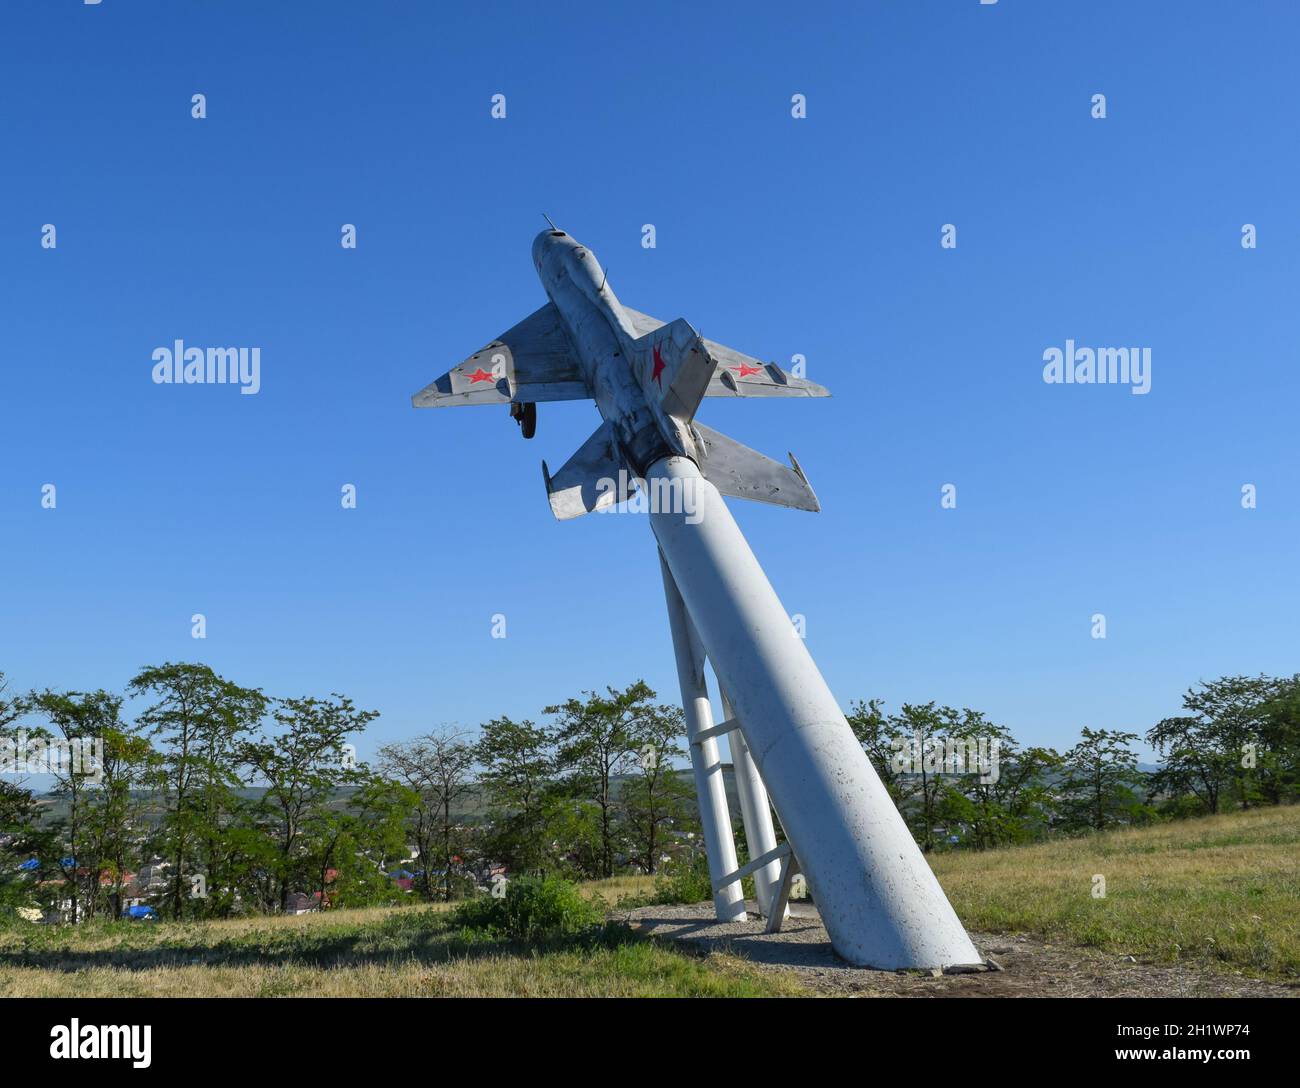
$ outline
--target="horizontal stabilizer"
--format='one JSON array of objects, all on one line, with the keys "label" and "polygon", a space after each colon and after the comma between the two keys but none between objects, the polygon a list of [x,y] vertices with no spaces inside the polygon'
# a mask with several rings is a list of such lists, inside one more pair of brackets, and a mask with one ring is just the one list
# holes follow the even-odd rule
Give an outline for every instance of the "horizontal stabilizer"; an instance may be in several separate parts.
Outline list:
[{"label": "horizontal stabilizer", "polygon": [[819,502],[796,460],[790,455],[793,468],[785,466],[698,422],[691,425],[700,453],[700,472],[724,495],[816,512],[820,510]]},{"label": "horizontal stabilizer", "polygon": [[411,400],[416,408],[468,405],[542,402],[584,399],[590,396],[568,336],[561,324],[555,305],[548,303],[414,395]]},{"label": "horizontal stabilizer", "polygon": [[[706,338],[701,340],[705,350],[715,361],[716,367],[704,395],[738,397],[826,397],[831,395],[825,387],[792,374],[771,362],[767,363]],[[623,306],[637,333],[642,338],[666,325],[661,320]]]},{"label": "horizontal stabilizer", "polygon": [[551,476],[545,462],[542,467],[553,515],[559,520],[567,520],[623,502],[632,494],[634,487],[630,473],[626,470],[611,424],[603,422],[555,475]]}]

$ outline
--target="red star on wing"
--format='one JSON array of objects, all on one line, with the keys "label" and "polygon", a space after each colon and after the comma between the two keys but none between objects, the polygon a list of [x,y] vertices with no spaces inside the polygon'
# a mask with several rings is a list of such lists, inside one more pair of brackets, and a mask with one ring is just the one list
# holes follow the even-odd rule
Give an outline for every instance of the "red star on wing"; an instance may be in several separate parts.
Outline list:
[{"label": "red star on wing", "polygon": [[483,381],[491,382],[494,376],[489,372],[484,371],[480,366],[474,373],[469,375],[471,384]]},{"label": "red star on wing", "polygon": [[661,390],[662,388],[661,375],[665,368],[665,364],[662,358],[660,345],[653,346],[653,357],[654,365],[652,375],[652,379],[656,381]]},{"label": "red star on wing", "polygon": [[760,372],[761,367],[748,365],[743,363],[739,366],[730,368],[738,372],[739,376],[743,378],[751,374]]}]

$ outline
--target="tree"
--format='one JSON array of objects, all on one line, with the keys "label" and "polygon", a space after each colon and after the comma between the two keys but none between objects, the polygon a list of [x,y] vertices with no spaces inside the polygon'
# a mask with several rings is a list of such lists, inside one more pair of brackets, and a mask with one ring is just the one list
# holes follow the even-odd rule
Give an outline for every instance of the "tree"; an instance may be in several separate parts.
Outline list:
[{"label": "tree", "polygon": [[93,910],[98,895],[100,858],[91,856],[92,845],[87,826],[87,810],[94,777],[100,773],[93,754],[109,730],[119,729],[122,698],[104,691],[59,693],[48,689],[27,698],[26,704],[45,719],[50,729],[40,731],[58,743],[67,759],[51,759],[49,769],[57,784],[50,792],[68,799],[68,816],[56,824],[61,841],[52,842],[57,856],[46,860],[58,871],[68,893],[72,922],[79,922]]},{"label": "tree", "polygon": [[138,715],[137,722],[164,745],[162,787],[168,803],[162,827],[164,849],[173,863],[171,901],[173,917],[182,918],[189,898],[187,872],[196,864],[213,895],[214,907],[226,911],[233,897],[225,888],[228,860],[222,828],[238,807],[238,752],[264,716],[268,701],[259,690],[242,688],[220,677],[204,664],[169,663],[142,669],[127,687],[136,696],[154,695],[156,701]]},{"label": "tree", "polygon": [[422,872],[421,883],[427,897],[434,898],[434,874],[440,874],[440,896],[447,901],[453,899],[455,866],[466,849],[466,839],[459,819],[461,802],[473,794],[475,787],[472,772],[477,760],[477,747],[468,741],[466,733],[455,729],[443,729],[406,742],[386,745],[379,752],[380,772],[402,784],[410,793],[411,827]]},{"label": "tree", "polygon": [[899,768],[895,757],[901,752],[910,750],[913,740],[898,717],[886,715],[883,711],[883,700],[872,699],[867,702],[859,700],[853,703],[846,718],[857,739],[868,756],[896,806],[901,806],[903,799],[911,793],[910,785]]},{"label": "tree", "polygon": [[360,906],[396,900],[396,889],[386,873],[389,861],[403,856],[406,823],[410,808],[407,793],[399,784],[358,767],[360,777],[345,807],[323,806],[310,813],[304,824],[304,852],[312,867],[316,897],[322,908]]},{"label": "tree", "polygon": [[26,863],[30,856],[51,852],[48,836],[43,836],[39,827],[39,806],[33,793],[22,784],[0,778],[0,845],[0,902],[0,910],[24,905],[28,901],[29,883],[19,866]]},{"label": "tree", "polygon": [[0,670],[0,729],[4,729],[20,718],[27,709],[27,704],[21,695],[8,695],[8,684],[4,672]]},{"label": "tree", "polygon": [[548,732],[528,719],[519,723],[503,715],[482,725],[476,757],[482,768],[479,780],[487,795],[491,830],[485,846],[492,859],[503,863],[513,872],[544,871],[549,855],[550,839],[547,816],[553,804],[552,776],[556,767]]},{"label": "tree", "polygon": [[99,895],[107,879],[109,890],[106,907],[109,918],[120,918],[122,890],[138,855],[137,844],[144,840],[146,793],[159,784],[160,760],[148,740],[134,727],[121,725],[106,727],[102,735],[102,756],[99,781],[87,792],[84,823],[87,856],[92,863],[88,917],[98,912]]},{"label": "tree", "polygon": [[1185,714],[1164,718],[1148,731],[1147,740],[1162,758],[1162,769],[1153,776],[1152,791],[1174,801],[1188,793],[1195,797],[1205,812],[1218,813],[1226,793],[1243,809],[1262,801],[1277,802],[1290,791],[1296,757],[1296,716],[1287,709],[1295,706],[1298,678],[1280,680],[1261,675],[1257,677],[1227,676],[1189,688],[1182,699]]},{"label": "tree", "polygon": [[250,770],[252,778],[262,780],[266,790],[256,809],[268,819],[263,831],[273,842],[273,876],[278,888],[279,910],[285,911],[294,882],[308,883],[311,877],[304,836],[309,821],[333,801],[338,790],[361,779],[347,737],[363,731],[379,712],[357,710],[349,698],[335,693],[327,701],[311,697],[274,699],[272,714],[280,732],[270,739],[242,742],[238,757]]},{"label": "tree", "polygon": [[[28,884],[18,866],[27,862],[30,855],[40,853],[44,844],[38,831],[39,809],[35,796],[23,782],[0,777],[0,892],[0,909],[22,905],[27,899]],[[0,671],[0,730],[5,730],[20,718],[27,708],[22,696],[9,696],[4,673]],[[6,737],[4,746],[0,748],[0,776],[19,772],[16,738]]]},{"label": "tree", "polygon": [[[35,796],[23,782],[0,777],[0,898],[0,909],[22,905],[27,901],[29,884],[19,866],[27,862],[30,856],[44,852],[46,843],[39,829],[39,808]],[[9,695],[5,674],[0,671],[0,730],[6,730],[27,711],[26,701],[20,695]],[[6,737],[0,751],[0,775],[19,773],[16,737]]]},{"label": "tree", "polygon": [[1300,797],[1300,674],[1279,682],[1277,691],[1260,706],[1257,725],[1260,744],[1257,761],[1259,788],[1264,799],[1272,805],[1292,801]]},{"label": "tree", "polygon": [[911,739],[910,743],[898,750],[895,781],[900,811],[912,828],[914,836],[924,852],[930,852],[936,845],[935,830],[942,814],[945,795],[953,788],[951,775],[964,772],[970,761],[970,743],[984,736],[991,740],[993,727],[980,712],[965,708],[960,710],[947,706],[939,707],[932,701],[925,704],[903,704],[900,713],[878,728],[881,736]]},{"label": "tree", "polygon": [[1032,747],[1022,750],[1004,726],[990,726],[986,736],[990,744],[997,742],[997,754],[989,773],[965,773],[943,796],[939,814],[950,824],[959,824],[966,828],[964,842],[976,849],[985,850],[1009,844],[1029,841],[1048,832],[1055,809],[1049,777],[1061,766],[1061,757],[1051,748]]},{"label": "tree", "polygon": [[640,729],[656,694],[642,681],[638,680],[621,692],[610,686],[605,697],[592,691],[584,692],[586,699],[571,698],[562,703],[545,708],[545,713],[559,716],[552,733],[558,752],[558,766],[570,796],[593,806],[596,810],[599,837],[596,875],[607,878],[613,875],[616,852],[616,811],[615,780],[630,769],[639,750]]},{"label": "tree", "polygon": [[904,704],[899,714],[885,714],[881,699],[853,702],[847,720],[924,851],[937,846],[934,831],[938,823],[966,828],[962,843],[981,849],[1031,839],[1047,831],[1053,810],[1050,776],[1060,766],[1061,758],[1053,749],[1034,747],[1022,750],[1007,728],[992,722],[980,711],[927,704]]},{"label": "tree", "polygon": [[1064,754],[1063,761],[1064,778],[1059,786],[1068,826],[1100,831],[1113,824],[1131,821],[1138,802],[1134,790],[1144,781],[1137,769],[1137,758],[1128,745],[1138,737],[1136,733],[1083,727],[1081,741]]},{"label": "tree", "polygon": [[665,705],[648,706],[637,718],[633,733],[639,746],[634,772],[622,785],[619,799],[622,805],[625,836],[639,867],[647,874],[655,874],[662,851],[666,830],[684,824],[689,818],[694,787],[678,771],[673,762],[685,754],[677,742],[685,733],[684,715],[680,707]]}]

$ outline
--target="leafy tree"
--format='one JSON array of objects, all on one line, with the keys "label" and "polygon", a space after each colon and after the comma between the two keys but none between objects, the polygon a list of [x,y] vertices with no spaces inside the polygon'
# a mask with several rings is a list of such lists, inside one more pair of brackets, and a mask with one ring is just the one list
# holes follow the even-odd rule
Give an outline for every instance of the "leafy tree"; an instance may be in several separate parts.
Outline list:
[{"label": "leafy tree", "polygon": [[673,765],[685,755],[678,742],[685,732],[684,715],[680,707],[665,705],[648,706],[637,720],[634,733],[639,746],[634,773],[621,784],[620,798],[625,836],[639,867],[647,874],[656,873],[668,828],[685,826],[691,821],[693,786]]},{"label": "leafy tree", "polygon": [[313,865],[314,888],[322,908],[361,906],[396,901],[399,892],[386,873],[390,861],[404,856],[406,823],[410,808],[407,792],[397,783],[359,768],[360,778],[345,807],[322,806],[308,816],[304,833],[304,852]]},{"label": "leafy tree", "polygon": [[1188,689],[1183,698],[1184,714],[1163,719],[1149,730],[1146,738],[1162,757],[1162,767],[1152,780],[1152,793],[1165,795],[1172,804],[1190,792],[1208,813],[1219,813],[1226,794],[1243,809],[1262,801],[1276,803],[1292,791],[1297,745],[1297,681],[1261,677],[1227,676]]},{"label": "leafy tree", "polygon": [[[930,852],[936,846],[935,829],[943,817],[947,796],[954,789],[953,770],[963,771],[969,762],[968,742],[983,736],[991,738],[994,728],[979,711],[938,706],[932,701],[925,704],[903,704],[899,713],[879,728],[881,736],[910,738],[911,742],[900,750],[897,757],[895,782],[900,810],[912,828],[914,836],[924,852]],[[902,769],[910,758],[910,767]]]},{"label": "leafy tree", "polygon": [[[31,857],[48,849],[38,829],[39,809],[35,796],[22,782],[0,776],[0,897],[0,909],[11,908],[22,905],[27,901],[30,886],[19,867]],[[18,720],[27,708],[22,696],[8,695],[4,672],[0,672],[0,730],[6,731],[0,751],[0,775],[17,772],[17,739],[7,733],[8,727]]]},{"label": "leafy tree", "polygon": [[100,858],[92,855],[92,829],[88,824],[88,811],[96,768],[87,760],[78,768],[75,761],[77,751],[89,756],[110,730],[119,730],[122,698],[104,691],[59,693],[48,689],[27,698],[26,704],[49,724],[43,734],[63,743],[74,762],[52,761],[49,769],[56,783],[51,793],[65,797],[68,803],[68,816],[55,825],[59,836],[51,843],[57,856],[45,859],[46,863],[58,872],[68,893],[73,922],[84,920],[94,908],[98,893]]},{"label": "leafy tree", "polygon": [[967,827],[966,843],[981,851],[1015,842],[1027,841],[1048,829],[1053,804],[1048,776],[1061,765],[1061,758],[1051,749],[1033,748],[1022,751],[1008,729],[987,720],[982,712],[964,709],[944,739],[959,741],[965,748],[965,773],[959,774],[943,793],[940,816],[948,823]]},{"label": "leafy tree", "polygon": [[1064,777],[1059,787],[1068,827],[1102,830],[1117,823],[1130,822],[1140,806],[1135,791],[1145,780],[1137,769],[1137,758],[1128,745],[1138,737],[1136,733],[1083,727],[1081,741],[1064,754],[1063,761]]},{"label": "leafy tree", "polygon": [[326,700],[311,697],[275,699],[271,713],[280,730],[271,738],[241,742],[239,760],[249,768],[253,779],[262,782],[266,789],[255,811],[264,818],[263,831],[274,844],[272,874],[278,889],[279,910],[285,910],[294,883],[310,883],[310,860],[306,855],[308,825],[332,802],[339,789],[358,782],[363,773],[357,769],[347,737],[363,731],[379,712],[357,710],[349,698],[336,693]]},{"label": "leafy tree", "polygon": [[562,703],[545,708],[545,713],[558,716],[553,735],[558,751],[558,766],[570,796],[590,804],[596,812],[599,838],[596,876],[607,877],[613,876],[617,845],[617,800],[614,788],[615,781],[632,768],[639,751],[641,732],[656,694],[642,681],[638,680],[622,691],[608,686],[606,697],[589,690],[585,699],[571,698]]},{"label": "leafy tree", "polygon": [[5,729],[19,719],[26,711],[28,705],[21,695],[8,695],[8,683],[4,672],[0,670],[0,729]]},{"label": "leafy tree", "polygon": [[436,894],[448,901],[453,897],[455,868],[467,847],[468,838],[460,822],[460,804],[474,793],[475,785],[472,773],[478,758],[477,747],[468,741],[466,732],[444,729],[409,741],[387,745],[379,750],[380,771],[406,788],[412,820],[411,827],[422,872],[420,879],[426,898],[435,897],[434,876],[440,876]]},{"label": "leafy tree", "polygon": [[162,785],[167,804],[162,826],[163,849],[172,860],[171,910],[174,917],[182,918],[190,901],[188,875],[196,866],[203,875],[212,894],[212,907],[220,912],[228,909],[232,898],[226,891],[229,858],[222,829],[239,807],[237,791],[240,784],[238,754],[266,712],[267,700],[259,690],[242,688],[220,677],[204,664],[168,663],[142,669],[127,687],[134,696],[151,696],[156,700],[137,716],[137,722],[164,745]]},{"label": "leafy tree", "polygon": [[1259,789],[1264,800],[1272,804],[1291,802],[1300,797],[1300,674],[1279,682],[1276,692],[1259,707],[1257,727],[1260,746],[1257,756],[1257,770]]},{"label": "leafy tree", "polygon": [[147,803],[142,794],[159,784],[159,758],[148,740],[133,727],[121,726],[105,728],[102,738],[102,761],[100,779],[88,793],[85,812],[86,852],[96,867],[91,875],[89,916],[98,913],[100,891],[108,880],[106,912],[110,918],[119,918],[121,911],[122,890],[138,855],[137,844],[145,838],[145,812]]},{"label": "leafy tree", "polygon": [[590,878],[599,876],[603,871],[605,855],[601,810],[587,799],[570,795],[564,792],[572,787],[567,782],[548,799],[546,807],[546,825],[553,837],[555,862],[566,876],[574,878]]},{"label": "leafy tree", "polygon": [[868,756],[895,804],[901,807],[902,801],[912,793],[911,785],[898,765],[896,757],[899,753],[910,751],[914,736],[907,732],[901,718],[883,713],[883,700],[872,698],[869,702],[855,701],[846,717],[849,725]]},{"label": "leafy tree", "polygon": [[880,699],[853,702],[847,720],[924,851],[937,846],[934,830],[939,823],[967,828],[964,844],[980,849],[1032,839],[1047,832],[1054,809],[1050,779],[1062,760],[1053,749],[1034,747],[1022,750],[1007,728],[991,722],[981,711],[926,704],[904,704],[898,714],[887,714]]},{"label": "leafy tree", "polygon": [[489,818],[491,829],[485,847],[492,859],[504,863],[513,873],[545,870],[552,838],[548,828],[548,813],[553,811],[553,777],[555,761],[548,732],[531,721],[517,722],[504,715],[483,724],[476,756],[482,768],[479,778],[490,806]]},{"label": "leafy tree", "polygon": [[1050,749],[1034,747],[1021,751],[1012,739],[1000,747],[995,776],[964,775],[958,784],[948,788],[940,800],[939,815],[949,826],[959,825],[967,828],[963,844],[981,850],[1034,840],[1048,833],[1055,808],[1049,777],[1060,764],[1062,758]]}]

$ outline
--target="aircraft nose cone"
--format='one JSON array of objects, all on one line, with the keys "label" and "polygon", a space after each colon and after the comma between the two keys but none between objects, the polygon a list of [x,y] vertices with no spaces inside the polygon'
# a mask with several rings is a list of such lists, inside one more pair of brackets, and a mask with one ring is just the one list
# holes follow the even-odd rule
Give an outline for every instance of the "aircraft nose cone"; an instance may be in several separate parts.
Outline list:
[{"label": "aircraft nose cone", "polygon": [[555,229],[548,229],[541,232],[535,237],[532,247],[533,262],[539,266],[546,254],[554,249],[570,247],[574,241],[563,231]]}]

